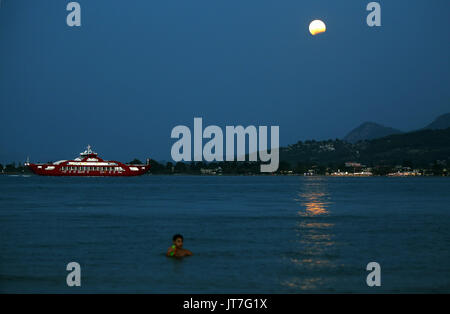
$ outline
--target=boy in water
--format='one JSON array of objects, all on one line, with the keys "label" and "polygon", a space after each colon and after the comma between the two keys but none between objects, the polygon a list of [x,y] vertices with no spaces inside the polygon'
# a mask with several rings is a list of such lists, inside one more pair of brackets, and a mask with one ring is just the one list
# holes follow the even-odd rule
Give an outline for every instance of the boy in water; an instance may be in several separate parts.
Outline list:
[{"label": "boy in water", "polygon": [[179,234],[177,234],[173,236],[173,244],[168,250],[166,254],[166,256],[171,257],[178,257],[191,256],[193,255],[191,251],[182,248],[183,244],[183,236]]}]

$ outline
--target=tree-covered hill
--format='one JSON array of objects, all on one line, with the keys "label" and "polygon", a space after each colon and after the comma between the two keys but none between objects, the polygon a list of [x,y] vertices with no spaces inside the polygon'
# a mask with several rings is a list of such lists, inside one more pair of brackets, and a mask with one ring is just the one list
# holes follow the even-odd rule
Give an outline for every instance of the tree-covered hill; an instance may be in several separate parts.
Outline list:
[{"label": "tree-covered hill", "polygon": [[381,165],[394,165],[401,164],[406,161],[410,162],[415,166],[427,166],[437,161],[444,161],[450,162],[450,128],[442,130],[423,130],[406,133],[390,135],[382,138],[364,141],[353,144],[342,140],[314,141],[299,142],[280,149],[280,160],[288,163],[293,166],[299,163],[313,163],[325,166],[335,165],[351,161],[360,162],[370,166]]}]

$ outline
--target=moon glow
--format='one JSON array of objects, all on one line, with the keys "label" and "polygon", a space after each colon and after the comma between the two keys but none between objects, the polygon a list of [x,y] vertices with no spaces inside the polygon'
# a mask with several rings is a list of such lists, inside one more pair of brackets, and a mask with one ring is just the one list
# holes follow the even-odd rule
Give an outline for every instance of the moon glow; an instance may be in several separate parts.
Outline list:
[{"label": "moon glow", "polygon": [[320,20],[315,20],[311,22],[309,26],[309,30],[312,35],[318,35],[316,34],[324,33],[326,30],[326,26],[324,22]]}]

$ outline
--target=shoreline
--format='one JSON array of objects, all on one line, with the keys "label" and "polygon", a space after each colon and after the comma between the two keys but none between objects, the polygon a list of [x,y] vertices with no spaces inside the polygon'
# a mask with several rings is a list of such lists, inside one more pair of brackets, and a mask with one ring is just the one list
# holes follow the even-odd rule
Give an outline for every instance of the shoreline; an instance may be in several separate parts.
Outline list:
[{"label": "shoreline", "polygon": [[[254,176],[263,177],[303,177],[307,178],[312,177],[342,178],[378,178],[382,177],[395,178],[404,178],[437,177],[450,177],[449,175],[382,175],[323,175],[319,174],[315,175],[289,174],[281,174],[277,173],[273,174],[211,174],[180,173],[159,173],[155,174],[150,173],[135,177],[156,176],[178,176],[201,177],[256,177]],[[46,177],[77,177],[75,176],[42,176],[35,174],[31,172],[12,172],[8,173],[0,173],[0,176],[24,176],[31,177],[29,176]],[[99,178],[104,176],[90,176]],[[89,177],[88,175],[83,178]]]}]

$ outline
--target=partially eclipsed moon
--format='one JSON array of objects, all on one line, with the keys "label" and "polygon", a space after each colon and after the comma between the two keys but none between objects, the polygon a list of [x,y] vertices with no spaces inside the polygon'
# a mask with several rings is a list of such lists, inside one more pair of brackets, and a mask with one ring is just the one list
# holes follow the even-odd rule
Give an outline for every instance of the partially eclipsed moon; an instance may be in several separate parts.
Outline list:
[{"label": "partially eclipsed moon", "polygon": [[312,35],[316,35],[320,33],[322,33],[326,31],[326,26],[324,22],[320,20],[315,20],[311,22],[309,26],[309,30]]}]

